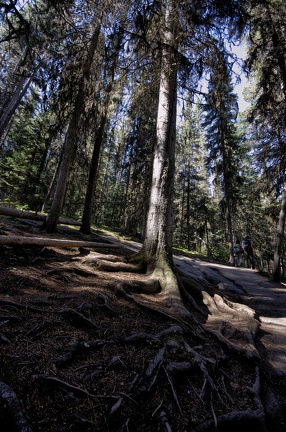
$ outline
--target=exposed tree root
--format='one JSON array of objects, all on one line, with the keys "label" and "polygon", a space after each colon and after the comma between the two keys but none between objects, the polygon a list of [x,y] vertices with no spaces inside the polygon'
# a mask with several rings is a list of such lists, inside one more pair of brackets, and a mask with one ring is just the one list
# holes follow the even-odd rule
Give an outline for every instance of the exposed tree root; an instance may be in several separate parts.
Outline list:
[{"label": "exposed tree root", "polygon": [[74,359],[76,355],[83,353],[87,351],[101,347],[105,345],[115,343],[112,341],[103,340],[99,339],[100,340],[86,341],[80,341],[72,340],[68,345],[68,346],[63,354],[55,359],[54,358],[54,363],[59,367],[63,367]]},{"label": "exposed tree root", "polygon": [[260,356],[257,350],[254,346],[250,346],[247,348],[243,346],[236,342],[233,342],[229,339],[223,336],[219,331],[213,330],[207,327],[208,326],[203,326],[207,332],[209,332],[214,336],[223,344],[229,349],[233,351],[234,352],[238,352],[250,359],[260,359]]},{"label": "exposed tree root", "polygon": [[[182,319],[179,314],[172,314],[169,308],[164,308],[160,302],[157,308],[155,301],[151,301],[147,296],[141,294],[137,295],[133,294],[133,295],[128,294],[123,290],[125,296],[135,302],[138,306],[142,307],[159,314],[177,322],[184,328],[188,330],[189,334],[199,341],[199,340],[203,341],[204,339],[201,333],[200,325],[197,322],[197,330],[194,330],[194,327],[189,324],[187,320]],[[115,287],[121,291],[123,285],[116,283]],[[188,313],[188,318],[190,315]]]},{"label": "exposed tree root", "polygon": [[121,262],[126,263],[127,259],[124,257],[108,254],[101,254],[97,252],[93,252],[91,251],[85,257],[81,258],[74,258],[75,261],[79,261],[83,263],[84,264],[92,266],[92,265],[96,264],[97,260],[105,260],[111,262]]},{"label": "exposed tree root", "polygon": [[[0,321],[2,334],[0,359],[3,378],[16,392],[34,430],[69,430],[73,432],[90,430],[131,432],[137,430],[174,432],[187,431],[207,432],[250,429],[256,432],[266,431],[265,423],[274,427],[270,430],[284,431],[285,419],[282,395],[285,379],[280,379],[278,392],[266,373],[261,382],[257,365],[263,362],[256,354],[257,333],[260,325],[252,309],[235,302],[236,297],[208,282],[195,271],[190,271],[190,277],[185,277],[172,266],[164,261],[153,262],[144,269],[144,257],[131,263],[128,259],[102,253],[91,253],[81,258],[72,251],[49,252],[46,260],[24,269],[20,264],[17,272],[6,269],[1,273],[3,290],[0,301]],[[6,420],[6,401],[2,396],[0,418]],[[139,276],[128,272],[131,264],[145,272]],[[96,260],[109,266],[103,271],[92,267]],[[280,405],[282,414],[279,420],[275,417]],[[276,397],[265,396],[272,390]],[[109,269],[120,271],[112,275]],[[33,248],[33,257],[39,249]],[[274,400],[277,410],[272,410]],[[36,284],[40,274],[41,283]],[[57,274],[64,277],[53,278]]]},{"label": "exposed tree root", "polygon": [[218,416],[215,421],[214,419],[208,420],[196,427],[192,428],[192,432],[212,432],[216,430],[221,430],[222,427],[225,431],[230,429],[235,426],[237,431],[237,427],[243,428],[247,427],[249,431],[250,430],[254,430],[257,432],[268,432],[265,423],[264,412],[259,409],[255,410],[235,411],[229,413]]},{"label": "exposed tree root", "polygon": [[58,312],[59,314],[67,316],[73,323],[77,324],[77,323],[81,326],[95,329],[99,329],[99,325],[87,318],[81,313],[71,308],[67,308],[63,309]]},{"label": "exposed tree root", "polygon": [[157,417],[160,429],[163,432],[172,432],[172,429],[168,419],[167,415],[165,411],[160,411],[157,415]]},{"label": "exposed tree root", "polygon": [[252,427],[254,431],[261,432],[267,432],[265,421],[265,414],[262,402],[260,396],[260,383],[259,370],[256,366],[256,372],[255,381],[253,385],[249,390],[253,395],[255,404],[257,408],[253,410],[235,411],[221,415],[210,420],[206,421],[193,429],[191,431],[198,432],[210,432],[219,428],[219,430],[227,430],[233,426],[237,427],[240,426],[241,428],[246,427],[250,429]]},{"label": "exposed tree root", "polygon": [[23,309],[28,311],[40,313],[45,311],[43,309],[39,309],[34,307],[27,304],[17,302],[9,300],[4,299],[0,299],[0,305],[7,307],[12,307],[18,309]]},{"label": "exposed tree root", "polygon": [[66,266],[55,269],[49,270],[47,271],[47,275],[52,275],[65,272],[66,273],[74,273],[84,277],[95,277],[97,274],[95,272],[84,270],[80,268],[74,266],[72,267],[64,267]]},{"label": "exposed tree root", "polygon": [[0,316],[0,321],[2,325],[4,325],[8,323],[10,324],[19,322],[20,320],[21,322],[20,318],[14,315],[4,315]]},{"label": "exposed tree root", "polygon": [[[101,293],[98,293],[95,298],[96,300],[96,307],[101,310],[101,311],[106,312],[112,315],[117,315],[117,310],[111,305],[109,300],[107,296]],[[85,307],[82,304],[80,308],[82,309]]]},{"label": "exposed tree root", "polygon": [[95,267],[100,270],[114,272],[143,273],[145,270],[142,263],[136,263],[130,262],[124,257],[120,257],[112,255],[105,255],[97,253],[90,253],[89,255],[81,259],[77,258],[76,260],[82,262],[82,263],[90,266]]},{"label": "exposed tree root", "polygon": [[106,271],[119,272],[139,273],[143,273],[144,271],[142,266],[137,264],[128,263],[120,262],[122,263],[106,261],[108,260],[97,259],[94,263],[93,265],[96,266],[97,269]]},{"label": "exposed tree root", "polygon": [[[161,289],[159,280],[148,278],[147,279],[141,280],[133,280],[131,283],[130,281],[126,282],[113,282],[110,286],[110,288],[115,289],[113,290],[121,291],[123,295],[133,292],[133,293],[152,294],[158,293]],[[150,300],[150,298],[147,299]]]},{"label": "exposed tree root", "polygon": [[6,336],[1,333],[0,334],[0,344],[10,344],[11,342]]},{"label": "exposed tree root", "polygon": [[[177,278],[169,264],[163,259],[159,260],[154,267],[151,272],[147,268],[146,262],[142,258],[143,255],[140,252],[131,257],[115,260],[113,255],[109,256],[104,256],[104,259],[95,254],[89,259],[84,258],[83,262],[93,265],[98,269],[106,271],[136,273],[148,273],[148,277],[143,281],[137,281],[132,284],[131,290],[138,291],[138,286],[141,291],[148,293],[157,293],[155,299],[153,296],[151,300],[159,306],[168,310],[170,314],[188,317],[191,315],[182,302]],[[146,302],[146,306],[150,303],[150,299],[143,297],[141,299],[142,303]]]},{"label": "exposed tree root", "polygon": [[6,384],[0,380],[0,397],[5,403],[10,416],[12,421],[12,427],[15,431],[20,432],[32,432],[32,430],[29,426],[25,416],[19,402],[17,397],[13,390]]},{"label": "exposed tree root", "polygon": [[[256,335],[260,326],[259,322],[255,317],[254,311],[245,305],[239,305],[231,302],[216,294],[212,297],[208,293],[204,292],[204,302],[207,306],[210,313],[208,316],[206,323],[202,324],[203,328],[218,338],[218,340],[224,344],[230,349],[241,353],[248,358],[259,359],[260,357],[254,343],[254,338]],[[242,315],[244,318],[242,321]]]}]

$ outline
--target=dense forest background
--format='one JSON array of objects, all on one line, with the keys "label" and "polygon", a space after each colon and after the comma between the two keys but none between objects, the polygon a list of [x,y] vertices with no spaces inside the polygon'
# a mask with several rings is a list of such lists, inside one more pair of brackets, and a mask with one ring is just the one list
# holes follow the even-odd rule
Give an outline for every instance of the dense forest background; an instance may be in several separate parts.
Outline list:
[{"label": "dense forest background", "polygon": [[[176,117],[176,154],[174,170],[174,209],[173,246],[213,256],[233,263],[233,243],[249,234],[253,239],[260,268],[277,279],[284,274],[283,259],[285,255],[283,244],[285,216],[286,28],[286,6],[283,0],[201,1],[180,1],[170,20],[174,36],[168,44],[168,31],[163,31],[162,1],[152,0],[132,1],[70,0],[5,0],[0,3],[0,62],[0,200],[2,205],[48,213],[49,231],[55,230],[54,221],[62,214],[82,221],[82,231],[88,233],[93,226],[105,227],[139,239],[144,239],[151,185],[153,157],[156,134],[163,52],[171,47],[176,67],[177,112]],[[249,82],[247,92],[248,110],[240,113],[234,87],[243,72],[248,74]],[[235,48],[242,43],[247,48],[244,61],[237,57]]]}]

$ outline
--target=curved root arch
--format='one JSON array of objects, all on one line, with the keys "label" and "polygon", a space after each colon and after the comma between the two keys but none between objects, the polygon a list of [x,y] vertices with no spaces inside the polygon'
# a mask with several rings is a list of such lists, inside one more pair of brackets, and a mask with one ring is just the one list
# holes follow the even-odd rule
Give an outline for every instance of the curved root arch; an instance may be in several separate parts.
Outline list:
[{"label": "curved root arch", "polygon": [[[144,246],[140,251],[130,256],[123,259],[118,258],[116,262],[113,256],[99,256],[94,258],[93,262],[99,270],[114,272],[121,272],[138,273],[142,274],[142,281],[134,283],[134,290],[137,302],[154,309],[159,309],[171,316],[184,318],[190,317],[190,313],[185,306],[183,302],[180,290],[181,283],[178,278],[174,264],[161,254],[160,256],[148,254]],[[141,289],[138,291],[139,284]]]}]

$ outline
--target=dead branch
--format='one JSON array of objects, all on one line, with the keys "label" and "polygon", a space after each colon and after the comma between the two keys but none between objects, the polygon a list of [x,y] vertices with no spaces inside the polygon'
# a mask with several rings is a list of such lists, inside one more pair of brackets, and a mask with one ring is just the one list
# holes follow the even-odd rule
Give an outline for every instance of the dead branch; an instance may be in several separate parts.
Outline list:
[{"label": "dead branch", "polygon": [[26,332],[24,336],[26,337],[33,338],[38,337],[48,330],[49,324],[47,321],[40,321],[42,322],[37,322],[31,329]]},{"label": "dead branch", "polygon": [[178,407],[179,411],[181,415],[183,414],[182,411],[177,395],[171,379],[165,367],[163,365],[163,369],[166,375],[166,376],[171,388],[173,396]]},{"label": "dead branch", "polygon": [[56,384],[68,390],[79,394],[85,396],[95,398],[106,398],[117,399],[117,396],[113,396],[95,395],[82,388],[52,376],[48,376],[40,374],[36,375],[32,375],[32,379],[49,383]]},{"label": "dead branch", "polygon": [[13,422],[13,430],[20,432],[32,432],[32,430],[29,426],[23,412],[17,397],[13,390],[6,384],[0,380],[0,398],[4,401],[6,405]]}]

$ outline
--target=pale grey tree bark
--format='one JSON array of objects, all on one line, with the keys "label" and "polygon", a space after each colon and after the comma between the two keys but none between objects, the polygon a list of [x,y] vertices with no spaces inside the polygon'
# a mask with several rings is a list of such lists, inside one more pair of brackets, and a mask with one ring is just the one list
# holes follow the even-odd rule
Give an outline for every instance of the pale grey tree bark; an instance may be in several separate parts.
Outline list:
[{"label": "pale grey tree bark", "polygon": [[142,249],[138,255],[147,266],[147,271],[151,278],[160,280],[161,292],[156,297],[161,306],[164,305],[171,309],[173,313],[179,312],[181,314],[186,312],[183,306],[179,290],[178,281],[174,272],[174,267],[172,251],[173,237],[173,220],[174,212],[173,208],[174,188],[175,157],[176,127],[177,85],[177,66],[176,31],[177,21],[176,4],[175,0],[169,0],[166,4],[164,11],[164,20],[162,32],[162,56],[160,78],[160,85],[158,105],[156,140],[154,149],[152,173],[149,208],[146,225],[146,231]]}]

